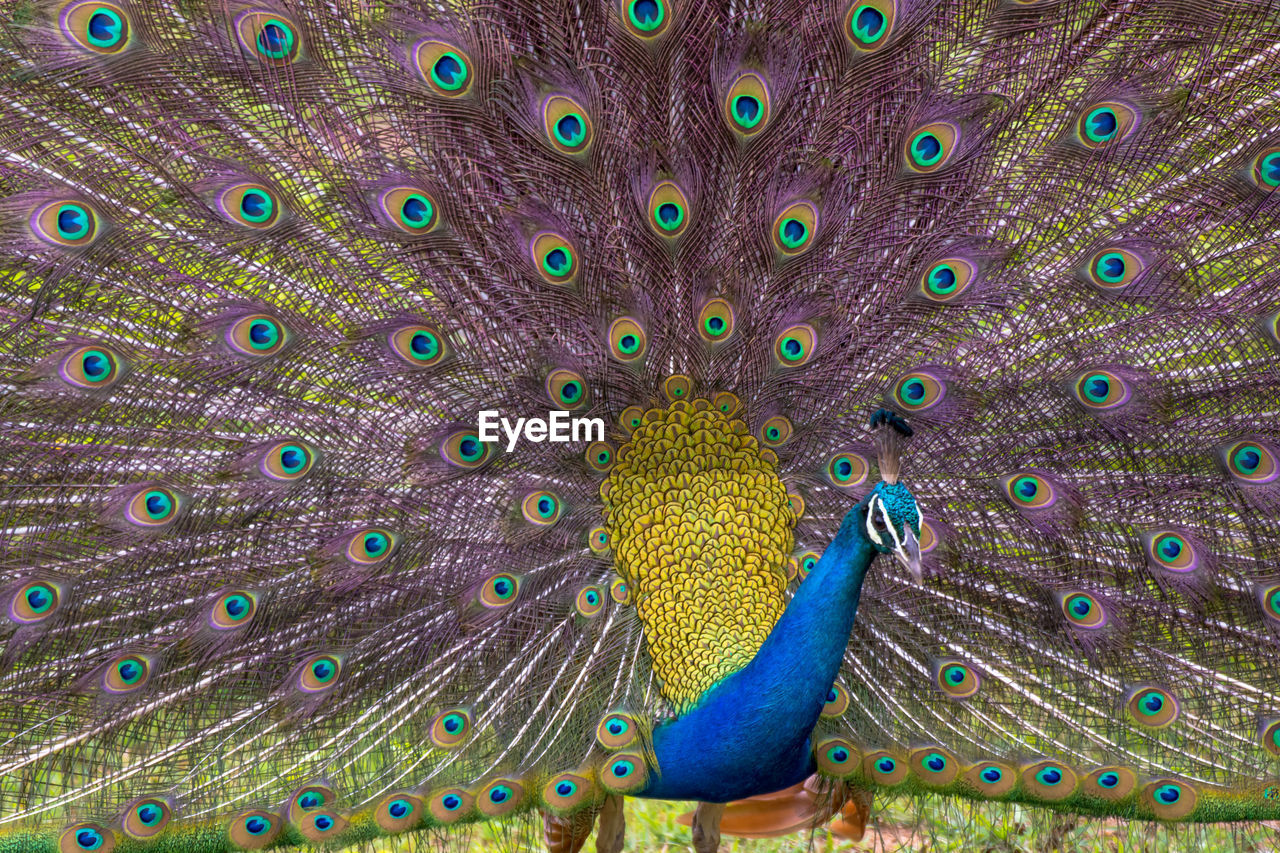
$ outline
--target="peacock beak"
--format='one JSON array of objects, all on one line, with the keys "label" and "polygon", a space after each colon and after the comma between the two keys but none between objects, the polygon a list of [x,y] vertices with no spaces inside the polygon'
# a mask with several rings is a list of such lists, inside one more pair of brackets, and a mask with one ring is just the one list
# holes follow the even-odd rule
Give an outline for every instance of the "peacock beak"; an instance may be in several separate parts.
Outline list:
[{"label": "peacock beak", "polygon": [[917,583],[922,582],[922,568],[919,542],[915,534],[909,526],[904,525],[903,539],[894,552],[895,557],[909,570]]}]

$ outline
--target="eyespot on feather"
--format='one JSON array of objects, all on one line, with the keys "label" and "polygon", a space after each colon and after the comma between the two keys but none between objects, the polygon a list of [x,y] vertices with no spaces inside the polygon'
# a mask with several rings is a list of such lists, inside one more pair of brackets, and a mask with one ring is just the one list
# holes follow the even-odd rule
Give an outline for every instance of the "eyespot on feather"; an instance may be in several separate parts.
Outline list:
[{"label": "eyespot on feather", "polygon": [[1274,482],[1280,475],[1280,466],[1272,449],[1258,441],[1248,440],[1233,443],[1220,451],[1222,461],[1228,473],[1236,482],[1249,486],[1265,485]]},{"label": "eyespot on feather", "polygon": [[630,317],[620,317],[611,323],[608,333],[608,339],[611,355],[616,359],[625,363],[632,362],[642,358],[647,348],[647,338],[643,327],[634,319]]},{"label": "eyespot on feather", "polygon": [[483,582],[477,594],[477,598],[481,606],[489,610],[503,609],[517,602],[520,590],[520,579],[515,575],[503,572],[492,575]]},{"label": "eyespot on feather", "polygon": [[671,23],[673,11],[670,6],[671,0],[621,0],[621,17],[624,25],[630,34],[640,39],[648,41],[656,39],[667,31]]},{"label": "eyespot on feather", "polygon": [[122,377],[124,364],[118,354],[111,348],[98,344],[74,348],[59,364],[59,375],[62,380],[74,388],[88,390],[101,390],[111,387]]},{"label": "eyespot on feather", "polygon": [[868,460],[860,454],[849,451],[834,454],[827,462],[824,471],[827,480],[833,485],[840,488],[848,488],[862,485],[866,480],[870,470]]},{"label": "eyespot on feather", "polygon": [[1280,757],[1280,717],[1268,717],[1260,720],[1257,735],[1259,743],[1267,752],[1276,757]]},{"label": "eyespot on feather", "polygon": [[816,235],[819,222],[818,211],[814,205],[806,201],[799,201],[788,206],[775,218],[770,234],[775,250],[786,256],[795,256],[803,253],[811,248]]},{"label": "eyespot on feather", "polygon": [[1265,192],[1272,192],[1280,187],[1280,147],[1272,146],[1260,153],[1253,161],[1250,176],[1254,185]]},{"label": "eyespot on feather", "polygon": [[1065,799],[1075,792],[1078,782],[1078,777],[1072,769],[1053,761],[1046,760],[1035,763],[1023,769],[1020,776],[1023,787],[1034,796],[1046,801],[1055,802]]},{"label": "eyespot on feather", "polygon": [[451,749],[457,747],[470,735],[472,724],[471,713],[465,708],[452,708],[440,712],[433,720],[429,728],[429,738],[432,744],[443,749]]},{"label": "eyespot on feather", "polygon": [[644,413],[643,409],[637,406],[630,406],[625,408],[619,416],[619,423],[623,430],[629,435],[641,425]]},{"label": "eyespot on feather", "polygon": [[558,496],[547,490],[538,490],[527,495],[521,502],[521,510],[524,521],[536,527],[549,527],[555,524],[559,519],[563,509],[562,503]]},{"label": "eyespot on feather", "polygon": [[[650,227],[659,236],[668,240],[673,240],[684,234],[690,224],[692,212],[686,195],[674,181],[667,180],[658,183],[650,193],[647,208]],[[662,0],[632,0],[632,2],[659,2]]]},{"label": "eyespot on feather", "polygon": [[907,762],[897,758],[885,750],[876,750],[865,755],[863,759],[863,772],[877,784],[888,787],[897,785],[906,780],[909,775],[910,770]]},{"label": "eyespot on feather", "polygon": [[1011,505],[1021,511],[1043,511],[1053,506],[1057,500],[1055,489],[1048,479],[1037,473],[1030,471],[1026,471],[1004,478],[1004,492]]},{"label": "eyespot on feather", "polygon": [[37,624],[52,617],[63,604],[63,591],[60,585],[49,580],[29,580],[17,589],[10,600],[8,614],[10,621],[23,625]]},{"label": "eyespot on feather", "polygon": [[600,770],[600,778],[602,787],[614,794],[629,794],[641,790],[647,785],[649,773],[644,757],[638,752],[617,752],[610,756]]},{"label": "eyespot on feather", "polygon": [[1196,571],[1201,565],[1202,549],[1187,536],[1174,530],[1156,530],[1143,535],[1144,550],[1149,564],[1159,570],[1178,573],[1188,573]]},{"label": "eyespot on feather", "polygon": [[470,429],[462,429],[451,433],[442,441],[439,452],[442,459],[452,466],[468,470],[478,469],[488,462],[495,452],[493,444],[480,441],[476,432]]},{"label": "eyespot on feather", "polygon": [[254,809],[243,812],[233,818],[228,827],[228,835],[231,842],[242,850],[255,850],[264,848],[272,844],[281,831],[283,823],[279,816],[266,811]]},{"label": "eyespot on feather", "polygon": [[294,824],[301,835],[309,841],[316,844],[322,844],[332,840],[348,828],[349,822],[345,816],[329,808],[318,808],[307,812],[294,819]]},{"label": "eyespot on feather", "polygon": [[981,677],[978,671],[967,663],[956,659],[944,659],[933,662],[934,684],[949,698],[960,700],[969,698],[977,693],[981,685]]},{"label": "eyespot on feather", "polygon": [[132,45],[133,28],[130,18],[121,6],[104,0],[83,0],[83,2],[71,2],[62,8],[58,20],[61,32],[70,43],[80,50],[102,56],[113,56],[121,54]]},{"label": "eyespot on feather", "polygon": [[934,787],[949,785],[959,775],[960,769],[959,761],[949,751],[937,746],[917,748],[911,752],[909,761],[915,777],[925,784]]},{"label": "eyespot on feather", "polygon": [[1124,704],[1126,710],[1133,721],[1146,728],[1155,729],[1164,728],[1176,721],[1180,713],[1179,701],[1168,691],[1155,685],[1140,685],[1130,688],[1127,692]]},{"label": "eyespot on feather", "polygon": [[274,443],[263,452],[259,461],[258,470],[265,477],[276,482],[290,482],[300,480],[311,472],[316,459],[315,451],[310,445],[300,441],[291,440]]},{"label": "eyespot on feather", "polygon": [[624,579],[620,578],[616,578],[611,582],[609,590],[611,598],[618,604],[628,604],[631,600],[630,588]]},{"label": "eyespot on feather", "polygon": [[178,517],[184,505],[184,499],[176,492],[165,487],[153,485],[139,490],[126,505],[124,511],[125,520],[134,526],[156,530],[171,525]]},{"label": "eyespot on feather", "polygon": [[904,147],[904,154],[907,166],[911,171],[921,174],[930,174],[943,168],[953,156],[960,134],[959,127],[946,121],[939,121],[921,126],[909,134]]},{"label": "eyespot on feather", "polygon": [[601,441],[589,444],[585,453],[585,459],[589,467],[597,473],[607,472],[613,465],[615,461],[615,452],[609,443]]},{"label": "eyespot on feather", "polygon": [[507,778],[499,778],[482,787],[476,797],[476,806],[481,813],[489,817],[498,817],[509,813],[520,805],[524,796],[524,788],[518,780]]},{"label": "eyespot on feather", "polygon": [[821,712],[821,716],[830,718],[842,716],[850,705],[850,695],[848,691],[843,685],[836,683],[829,690]]},{"label": "eyespot on feather", "polygon": [[1127,768],[1116,766],[1106,766],[1094,770],[1083,779],[1081,786],[1083,792],[1088,795],[1111,801],[1123,800],[1134,790],[1137,781],[1135,773]]},{"label": "eyespot on feather", "polygon": [[993,798],[1000,797],[1010,792],[1017,783],[1018,775],[1014,768],[997,762],[984,761],[978,763],[964,771],[963,778],[964,782],[987,797]]},{"label": "eyespot on feather", "polygon": [[590,530],[588,534],[588,546],[592,552],[598,555],[607,554],[611,549],[611,541],[607,530],[603,527],[597,527]]},{"label": "eyespot on feather", "polygon": [[1259,584],[1256,588],[1256,593],[1264,618],[1273,623],[1280,623],[1280,584]]},{"label": "eyespot on feather", "polygon": [[977,267],[966,259],[954,257],[940,260],[931,265],[923,274],[920,281],[920,292],[926,299],[939,304],[946,304],[956,301],[975,281],[977,274]]},{"label": "eyespot on feather", "polygon": [[740,408],[741,404],[738,398],[733,394],[726,392],[718,392],[713,397],[711,402],[714,409],[727,417],[732,417],[737,413]]},{"label": "eyespot on feather", "polygon": [[603,608],[605,599],[603,590],[594,584],[580,590],[575,598],[575,608],[578,614],[587,618],[593,618],[599,615]]},{"label": "eyespot on feather", "polygon": [[267,314],[259,313],[239,318],[228,327],[225,337],[228,346],[237,353],[254,358],[262,358],[272,356],[280,352],[290,340],[291,336],[285,326],[277,319]]},{"label": "eyespot on feather", "polygon": [[370,528],[352,533],[344,550],[346,559],[353,564],[369,566],[381,564],[388,560],[398,548],[401,538],[393,533],[381,528]]},{"label": "eyespot on feather", "polygon": [[896,19],[896,3],[892,0],[872,0],[872,2],[855,2],[850,5],[844,16],[842,31],[845,37],[856,51],[863,52],[873,52],[883,47],[891,37]]},{"label": "eyespot on feather", "polygon": [[545,805],[553,811],[562,813],[574,810],[594,797],[594,784],[588,777],[576,773],[564,772],[552,777],[542,789],[542,799]]},{"label": "eyespot on feather", "polygon": [[590,148],[594,137],[594,129],[590,116],[582,105],[567,95],[560,94],[548,97],[543,103],[542,112],[545,132],[553,149],[562,154],[571,155],[582,154]]},{"label": "eyespot on feather", "polygon": [[759,436],[762,443],[771,448],[783,446],[792,438],[793,428],[789,419],[780,415],[768,419],[761,427]]},{"label": "eyespot on feather", "polygon": [[460,788],[447,788],[430,796],[428,800],[428,809],[433,818],[441,824],[452,824],[467,816],[471,811],[474,805],[474,797],[466,791]]},{"label": "eyespot on feather", "polygon": [[804,581],[816,566],[820,559],[820,555],[814,551],[806,551],[796,556],[797,568],[797,576],[800,581]]},{"label": "eyespot on feather", "polygon": [[331,690],[336,685],[341,673],[342,665],[341,659],[335,655],[321,654],[312,657],[305,661],[297,672],[295,686],[304,693],[311,694],[317,694]]},{"label": "eyespot on feather", "polygon": [[607,750],[614,751],[626,748],[636,741],[639,735],[639,725],[637,719],[630,713],[619,711],[614,711],[604,716],[596,729],[596,740]]},{"label": "eyespot on feather", "polygon": [[441,97],[452,99],[463,97],[469,93],[474,79],[473,64],[469,55],[459,47],[434,39],[421,39],[410,49],[413,64],[422,80],[433,93]]},{"label": "eyespot on feather", "polygon": [[63,248],[83,248],[92,244],[101,233],[103,221],[95,207],[87,202],[76,199],[62,199],[48,202],[38,207],[30,217],[30,226],[35,235],[48,244]]},{"label": "eyespot on feather", "polygon": [[1060,596],[1060,603],[1064,617],[1072,627],[1090,630],[1104,627],[1108,620],[1106,610],[1101,601],[1092,594],[1082,591],[1074,591]]},{"label": "eyespot on feather", "polygon": [[378,196],[379,211],[387,223],[393,228],[407,235],[418,236],[433,233],[440,225],[439,205],[426,190],[406,186],[385,189]]},{"label": "eyespot on feather", "polygon": [[1094,253],[1089,260],[1085,271],[1089,281],[1097,287],[1105,291],[1114,292],[1122,290],[1130,285],[1145,271],[1146,265],[1142,258],[1132,251],[1117,247],[1110,247]]},{"label": "eyespot on feather", "polygon": [[578,270],[578,258],[573,245],[562,235],[552,232],[542,232],[535,236],[530,245],[531,258],[538,275],[549,284],[564,286],[572,284],[576,278]]},{"label": "eyespot on feather", "polygon": [[861,768],[861,753],[851,741],[843,737],[833,736],[821,739],[814,745],[814,755],[819,773],[832,777],[846,779],[858,774]]},{"label": "eyespot on feather", "polygon": [[59,837],[58,846],[59,853],[112,853],[116,846],[116,838],[113,832],[100,824],[88,822],[79,822],[62,831]]},{"label": "eyespot on feather", "polygon": [[158,797],[146,797],[134,801],[125,808],[122,823],[122,828],[126,835],[136,839],[143,840],[155,837],[163,831],[172,818],[172,809],[168,802]]},{"label": "eyespot on feather", "polygon": [[588,391],[586,383],[581,375],[568,369],[557,369],[550,372],[545,381],[546,394],[557,409],[570,410],[581,408],[586,402],[588,398]]},{"label": "eyespot on feather", "polygon": [[147,657],[131,653],[116,657],[102,670],[101,687],[110,694],[121,695],[134,692],[143,688],[149,682],[152,672],[152,663]]},{"label": "eyespot on feather", "polygon": [[763,77],[755,72],[743,72],[730,86],[724,98],[723,105],[724,118],[730,129],[741,138],[748,139],[762,131],[769,123],[771,106],[768,86]]},{"label": "eyespot on feather", "polygon": [[264,10],[246,10],[234,18],[234,30],[242,49],[250,56],[267,65],[281,66],[291,64],[299,58],[302,45],[300,30],[292,19],[278,13]]},{"label": "eyespot on feather", "polygon": [[699,311],[698,320],[698,333],[703,340],[711,344],[716,344],[726,340],[733,334],[736,321],[736,316],[733,307],[727,300],[720,298],[715,298],[707,301]]},{"label": "eyespot on feather", "polygon": [[1195,788],[1188,783],[1169,779],[1156,779],[1144,785],[1138,799],[1145,809],[1161,820],[1180,820],[1190,815],[1196,809],[1197,795]]},{"label": "eyespot on feather", "polygon": [[775,339],[773,348],[776,362],[781,366],[788,368],[801,366],[812,358],[817,342],[817,335],[813,328],[806,324],[796,324],[782,331]]},{"label": "eyespot on feather", "polygon": [[254,230],[267,230],[279,222],[283,211],[283,206],[273,191],[261,184],[250,182],[233,184],[221,191],[217,197],[217,206],[224,216],[234,224]]},{"label": "eyespot on feather", "polygon": [[289,798],[288,815],[288,820],[296,824],[305,812],[334,804],[337,798],[333,789],[326,784],[312,783],[301,787],[294,791]]},{"label": "eyespot on feather", "polygon": [[1132,391],[1123,378],[1111,371],[1102,368],[1081,373],[1072,385],[1072,389],[1077,401],[1087,409],[1098,411],[1107,411],[1116,409],[1128,403],[1132,396]]},{"label": "eyespot on feather", "polygon": [[257,596],[248,591],[236,589],[224,592],[215,599],[209,609],[206,621],[209,626],[218,631],[232,631],[247,626],[255,616],[258,604]]},{"label": "eyespot on feather", "polygon": [[947,392],[946,383],[940,378],[926,371],[914,371],[905,374],[898,379],[893,388],[892,395],[892,404],[908,413],[916,413],[928,411],[936,407],[946,398]]},{"label": "eyespot on feather", "polygon": [[1076,125],[1076,138],[1087,149],[1100,149],[1121,141],[1135,129],[1139,119],[1137,111],[1128,105],[1118,101],[1103,101],[1089,105],[1081,112]]},{"label": "eyespot on feather", "polygon": [[382,831],[389,834],[395,834],[413,829],[420,825],[424,818],[425,813],[423,800],[417,795],[407,792],[391,793],[381,800],[374,810],[374,821]]},{"label": "eyespot on feather", "polygon": [[689,399],[692,392],[692,380],[686,375],[677,374],[669,377],[663,382],[663,391],[668,400],[672,402]]},{"label": "eyespot on feather", "polygon": [[940,540],[933,526],[929,523],[928,519],[922,519],[920,523],[919,551],[922,556],[929,554],[936,549],[940,542]]}]

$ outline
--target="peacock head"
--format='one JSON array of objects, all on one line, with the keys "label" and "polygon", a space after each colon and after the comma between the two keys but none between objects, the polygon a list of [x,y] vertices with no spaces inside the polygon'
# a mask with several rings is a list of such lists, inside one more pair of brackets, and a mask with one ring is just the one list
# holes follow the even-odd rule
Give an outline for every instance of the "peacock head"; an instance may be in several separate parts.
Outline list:
[{"label": "peacock head", "polygon": [[867,499],[865,528],[867,535],[877,552],[893,555],[909,570],[917,582],[922,581],[922,572],[919,540],[923,518],[913,495],[899,480],[901,458],[899,450],[899,441],[909,437],[914,433],[901,416],[887,409],[879,409],[871,418],[870,427],[878,432],[878,454],[882,481],[876,485]]},{"label": "peacock head", "polygon": [[874,548],[881,553],[894,555],[912,574],[918,582],[922,579],[920,548],[919,538],[923,517],[911,492],[900,482],[891,483],[882,481],[874,487],[867,501],[866,520],[866,533]]}]

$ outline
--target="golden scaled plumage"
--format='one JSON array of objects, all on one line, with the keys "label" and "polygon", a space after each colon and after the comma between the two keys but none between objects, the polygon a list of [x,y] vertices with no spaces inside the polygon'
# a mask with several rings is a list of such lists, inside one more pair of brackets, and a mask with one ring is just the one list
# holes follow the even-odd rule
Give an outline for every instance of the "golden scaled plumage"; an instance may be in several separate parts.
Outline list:
[{"label": "golden scaled plumage", "polygon": [[606,524],[613,545],[616,567],[630,587],[663,695],[681,712],[689,708],[709,687],[749,663],[783,612],[795,521],[786,488],[776,471],[776,456],[761,446],[744,423],[714,408],[706,399],[673,402],[667,409],[650,409],[617,454],[617,461],[601,488]]}]

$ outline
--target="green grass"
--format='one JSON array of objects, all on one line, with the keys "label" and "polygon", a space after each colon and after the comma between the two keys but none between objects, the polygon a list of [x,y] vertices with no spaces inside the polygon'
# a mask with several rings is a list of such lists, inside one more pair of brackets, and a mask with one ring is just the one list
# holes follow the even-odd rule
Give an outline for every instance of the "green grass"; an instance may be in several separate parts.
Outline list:
[{"label": "green grass", "polygon": [[[938,798],[922,801],[902,797],[877,800],[864,839],[859,843],[836,838],[825,830],[771,839],[722,838],[720,853],[835,853],[839,851],[958,851],[962,853],[1082,853],[1087,850],[1113,853],[1194,853],[1214,851],[1245,851],[1249,853],[1273,853],[1280,850],[1280,825],[1261,823],[1238,825],[1165,825],[1072,817],[1041,809],[1005,804],[978,804]],[[626,853],[683,853],[690,850],[689,829],[676,821],[679,815],[692,809],[694,804],[627,799]],[[496,830],[481,827],[467,849],[486,852],[513,849]],[[410,842],[386,841],[374,849],[379,853],[406,853],[425,849]],[[594,853],[594,835],[583,849],[583,853]]]}]

